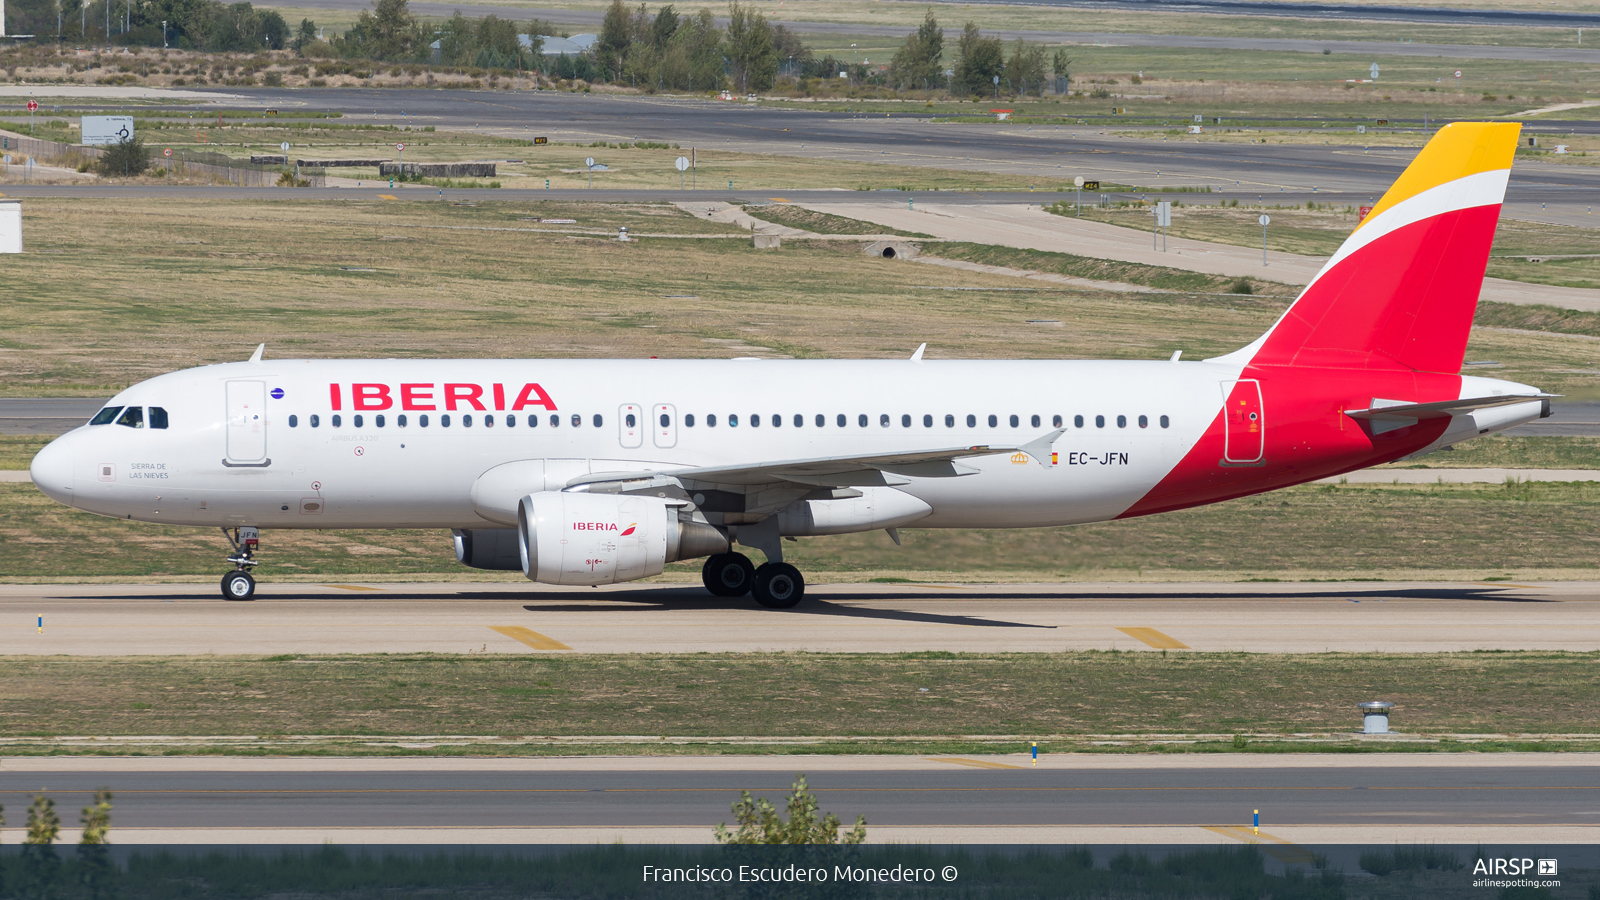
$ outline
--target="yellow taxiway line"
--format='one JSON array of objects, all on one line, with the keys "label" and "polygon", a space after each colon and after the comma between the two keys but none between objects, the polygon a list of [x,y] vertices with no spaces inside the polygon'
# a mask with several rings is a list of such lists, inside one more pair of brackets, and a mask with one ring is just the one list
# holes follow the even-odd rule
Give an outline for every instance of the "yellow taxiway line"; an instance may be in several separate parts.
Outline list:
[{"label": "yellow taxiway line", "polygon": [[518,641],[536,650],[550,650],[571,651],[571,647],[544,635],[522,626],[489,626],[492,630]]},{"label": "yellow taxiway line", "polygon": [[1153,628],[1141,627],[1119,627],[1117,630],[1153,648],[1160,649],[1191,649],[1189,646]]}]

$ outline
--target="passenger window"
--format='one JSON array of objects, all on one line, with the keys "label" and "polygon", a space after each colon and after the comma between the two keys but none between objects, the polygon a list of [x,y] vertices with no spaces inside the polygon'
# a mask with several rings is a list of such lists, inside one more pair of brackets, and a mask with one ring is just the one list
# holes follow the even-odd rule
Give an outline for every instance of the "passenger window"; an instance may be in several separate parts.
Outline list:
[{"label": "passenger window", "polygon": [[966,423],[969,428],[977,426],[977,419],[975,415],[969,414],[966,418]]},{"label": "passenger window", "polygon": [[911,428],[912,418],[909,414],[902,414],[901,421],[902,427]]},{"label": "passenger window", "polygon": [[316,414],[312,414],[309,418],[310,427],[315,428],[320,427],[320,417]]},{"label": "passenger window", "polygon": [[636,427],[637,421],[636,416],[631,413],[626,415],[624,420],[626,427],[631,428]]},{"label": "passenger window", "polygon": [[289,427],[294,428],[298,426],[298,419],[296,415],[291,414],[288,418],[288,423]]},{"label": "passenger window", "polygon": [[670,426],[670,416],[663,412],[659,417],[659,427],[666,428]]},{"label": "passenger window", "polygon": [[737,427],[739,424],[738,414],[730,414],[728,417],[728,423],[729,427]]},{"label": "passenger window", "polygon": [[815,414],[815,425],[818,427],[824,427],[826,422],[826,417],[822,414]]},{"label": "passenger window", "polygon": [[858,417],[858,427],[868,427],[868,416],[865,414],[860,414]]},{"label": "passenger window", "polygon": [[1063,426],[1063,420],[1061,415],[1058,414],[1053,416],[1052,423],[1052,427],[1059,428]]},{"label": "passenger window", "polygon": [[440,416],[440,426],[446,428],[450,427],[451,422],[449,414],[445,414]]},{"label": "passenger window", "polygon": [[1159,417],[1159,423],[1161,428],[1169,428],[1169,418],[1166,414]]},{"label": "passenger window", "polygon": [[771,414],[771,423],[773,427],[780,427],[782,424],[782,417],[778,414]]},{"label": "passenger window", "polygon": [[397,415],[397,426],[403,428],[408,425],[408,417],[404,414]]},{"label": "passenger window", "polygon": [[538,418],[536,414],[529,414],[527,417],[527,424],[529,428],[536,428],[538,425]]},{"label": "passenger window", "polygon": [[803,427],[804,419],[803,415],[799,414],[793,414],[793,423],[794,427]]},{"label": "passenger window", "polygon": [[122,415],[117,419],[116,424],[134,428],[140,428],[144,427],[143,415],[143,407],[131,406],[126,408]]},{"label": "passenger window", "polygon": [[880,414],[880,427],[888,428],[890,424],[890,416],[887,414]]},{"label": "passenger window", "polygon": [[485,415],[483,418],[484,427],[491,428],[494,426],[495,420],[492,415]]},{"label": "passenger window", "polygon": [[593,426],[597,428],[603,427],[603,416],[599,414],[596,414],[592,416]]},{"label": "passenger window", "polygon": [[419,416],[419,427],[426,428],[429,424],[429,417],[426,413]]},{"label": "passenger window", "polygon": [[505,424],[507,428],[515,427],[516,417],[513,415],[508,414],[505,418]]},{"label": "passenger window", "polygon": [[331,418],[331,426],[334,428],[342,427],[342,417],[335,413]]},{"label": "passenger window", "polygon": [[550,417],[550,427],[554,428],[560,426],[560,416],[556,414],[552,414]]},{"label": "passenger window", "polygon": [[90,425],[103,425],[112,423],[124,407],[106,407],[99,411],[89,422]]},{"label": "passenger window", "polygon": [[470,428],[474,422],[471,414],[464,414],[462,417],[462,426],[465,428]]},{"label": "passenger window", "polygon": [[686,414],[684,421],[685,426],[691,428],[695,426],[695,418],[694,414]]},{"label": "passenger window", "polygon": [[364,417],[358,413],[357,415],[353,416],[353,426],[357,428],[363,427],[364,421]]},{"label": "passenger window", "polygon": [[1140,428],[1148,428],[1148,417],[1145,415],[1140,415],[1137,420]]},{"label": "passenger window", "polygon": [[761,416],[758,414],[752,414],[749,418],[750,427],[759,427],[761,423]]},{"label": "passenger window", "polygon": [[1127,423],[1127,419],[1125,415],[1118,415],[1116,418],[1116,423],[1118,428],[1125,428]]},{"label": "passenger window", "polygon": [[947,428],[955,427],[955,420],[954,416],[950,414],[946,414],[944,418],[944,423]]},{"label": "passenger window", "polygon": [[1019,427],[1020,421],[1018,416],[1014,414],[1009,416],[1009,425],[1014,428]]},{"label": "passenger window", "polygon": [[1084,418],[1081,414],[1074,417],[1074,428],[1084,428]]},{"label": "passenger window", "polygon": [[1095,418],[1095,426],[1098,428],[1105,428],[1105,417],[1102,415],[1097,415]]},{"label": "passenger window", "polygon": [[160,407],[151,407],[148,409],[149,417],[149,426],[153,429],[166,429],[168,426],[168,415],[165,409]]},{"label": "passenger window", "polygon": [[708,414],[706,417],[706,422],[708,427],[715,427],[717,423],[717,418],[715,414]]},{"label": "passenger window", "polygon": [[1031,418],[1031,427],[1039,427],[1041,424],[1041,417],[1038,415],[1033,415]]},{"label": "passenger window", "polygon": [[930,414],[925,414],[923,417],[923,421],[924,427],[933,427],[933,416]]},{"label": "passenger window", "polygon": [[382,413],[375,416],[375,421],[376,427],[381,428],[385,427],[385,417]]},{"label": "passenger window", "polygon": [[845,414],[838,414],[836,420],[837,427],[847,427],[847,418]]},{"label": "passenger window", "polygon": [[988,426],[992,428],[998,426],[998,417],[994,414],[989,415],[987,420]]}]

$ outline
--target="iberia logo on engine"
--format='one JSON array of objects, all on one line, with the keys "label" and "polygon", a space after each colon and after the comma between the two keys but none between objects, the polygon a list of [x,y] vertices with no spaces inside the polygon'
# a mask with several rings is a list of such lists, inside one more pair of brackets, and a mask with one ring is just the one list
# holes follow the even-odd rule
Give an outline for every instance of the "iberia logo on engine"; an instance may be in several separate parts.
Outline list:
[{"label": "iberia logo on engine", "polygon": [[622,530],[619,536],[626,536],[631,535],[635,531],[637,523],[631,523],[623,530]]},{"label": "iberia logo on engine", "polygon": [[619,531],[618,526],[613,523],[587,522],[574,522],[571,526],[573,530],[602,531]]}]

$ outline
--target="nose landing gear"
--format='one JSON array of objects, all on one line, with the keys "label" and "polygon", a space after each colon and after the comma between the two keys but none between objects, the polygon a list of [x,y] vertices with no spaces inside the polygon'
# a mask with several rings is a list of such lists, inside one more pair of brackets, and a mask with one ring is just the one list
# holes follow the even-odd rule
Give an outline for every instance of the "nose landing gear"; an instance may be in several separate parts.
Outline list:
[{"label": "nose landing gear", "polygon": [[235,570],[226,574],[221,581],[222,597],[229,601],[253,601],[255,582],[250,570],[260,563],[255,557],[259,548],[259,529],[252,526],[242,526],[231,531],[225,526],[222,530],[234,549],[233,554],[227,557],[227,561],[235,565]]}]

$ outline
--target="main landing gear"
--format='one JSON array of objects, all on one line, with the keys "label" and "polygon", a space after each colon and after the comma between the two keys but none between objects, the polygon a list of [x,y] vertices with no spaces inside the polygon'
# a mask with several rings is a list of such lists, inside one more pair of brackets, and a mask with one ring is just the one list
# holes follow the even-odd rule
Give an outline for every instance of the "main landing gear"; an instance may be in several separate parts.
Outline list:
[{"label": "main landing gear", "polygon": [[710,556],[703,565],[702,578],[707,590],[718,597],[736,597],[751,593],[760,606],[777,609],[792,608],[804,598],[804,579],[798,569],[786,563],[766,563],[758,568],[742,553],[728,552]]},{"label": "main landing gear", "polygon": [[256,584],[250,570],[260,563],[255,557],[259,548],[259,528],[244,525],[231,531],[225,527],[221,529],[234,548],[233,554],[227,557],[227,561],[235,565],[235,570],[226,574],[221,581],[222,598],[229,601],[246,601],[253,600]]}]

